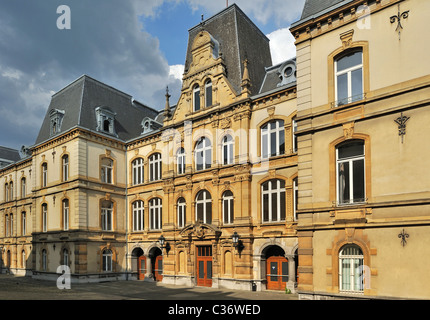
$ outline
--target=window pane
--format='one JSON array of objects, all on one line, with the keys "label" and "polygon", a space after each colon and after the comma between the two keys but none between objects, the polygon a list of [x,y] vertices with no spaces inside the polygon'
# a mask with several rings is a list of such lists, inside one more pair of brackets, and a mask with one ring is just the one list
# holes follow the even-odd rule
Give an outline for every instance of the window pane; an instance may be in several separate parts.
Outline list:
[{"label": "window pane", "polygon": [[349,259],[342,259],[342,285],[341,289],[344,290],[350,290],[350,271],[351,273]]},{"label": "window pane", "polygon": [[282,262],[282,282],[288,282],[288,262]]},{"label": "window pane", "polygon": [[270,135],[270,155],[272,156],[276,156],[277,154],[277,145],[276,132],[272,132]]},{"label": "window pane", "polygon": [[342,59],[337,60],[337,70],[338,72],[355,66],[363,64],[362,63],[362,52],[355,52],[340,58]]},{"label": "window pane", "polygon": [[194,111],[196,111],[200,110],[200,91],[197,87],[194,91]]},{"label": "window pane", "polygon": [[205,275],[204,274],[204,261],[199,261],[199,277],[200,279],[204,279]]},{"label": "window pane", "polygon": [[349,166],[349,162],[344,162],[346,163],[339,163],[338,173],[338,177],[339,181],[338,180],[339,194],[339,203],[349,203],[350,199],[349,180],[350,182]]},{"label": "window pane", "polygon": [[352,89],[352,93],[353,101],[357,101],[362,99],[363,89],[362,69],[361,68],[359,69],[351,72]]},{"label": "window pane", "polygon": [[277,280],[278,272],[278,263],[276,262],[271,262],[270,265],[270,275],[271,273],[270,281],[277,281],[278,279]]},{"label": "window pane", "polygon": [[269,196],[268,194],[264,194],[263,197],[263,221],[265,222],[269,221]]},{"label": "window pane", "polygon": [[347,98],[349,97],[348,90],[348,76],[347,74],[343,74],[338,76],[337,77],[337,95],[338,105],[341,105],[347,103]]},{"label": "window pane", "polygon": [[276,193],[272,193],[271,196],[271,221],[276,221],[278,220],[277,216],[278,212],[278,198]]},{"label": "window pane", "polygon": [[361,156],[364,155],[364,145],[362,141],[356,141],[340,146],[338,149],[338,159],[342,159],[349,158],[357,156]]},{"label": "window pane", "polygon": [[209,202],[206,202],[206,219],[205,223],[211,224],[212,220],[212,204],[209,200]]},{"label": "window pane", "polygon": [[285,152],[285,134],[284,127],[280,127],[279,136],[279,154],[284,154]]},{"label": "window pane", "polygon": [[363,159],[359,160],[353,161],[353,197],[354,201],[359,202],[363,202],[365,199],[365,190],[364,169],[364,160]]},{"label": "window pane", "polygon": [[206,107],[212,106],[212,86],[211,84],[207,84],[206,86],[206,90],[205,94],[206,98]]},{"label": "window pane", "polygon": [[286,214],[286,203],[285,192],[281,192],[280,195],[280,218],[281,220],[285,220]]},{"label": "window pane", "polygon": [[[262,157],[264,158],[268,158],[269,154],[268,153],[268,135],[266,130],[266,134],[262,133]],[[263,131],[264,133],[264,130]]]}]

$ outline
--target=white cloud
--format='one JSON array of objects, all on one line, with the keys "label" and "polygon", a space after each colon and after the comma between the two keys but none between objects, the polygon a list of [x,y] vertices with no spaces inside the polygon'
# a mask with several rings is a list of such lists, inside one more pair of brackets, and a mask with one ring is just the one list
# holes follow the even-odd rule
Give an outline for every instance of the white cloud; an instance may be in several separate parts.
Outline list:
[{"label": "white cloud", "polygon": [[171,66],[170,67],[169,76],[173,77],[175,79],[182,80],[183,75],[185,66],[183,65],[173,65]]},{"label": "white cloud", "polygon": [[274,66],[279,63],[294,57],[296,56],[295,40],[287,27],[282,29],[278,29],[266,36],[270,39],[270,45],[272,56],[272,60]]}]

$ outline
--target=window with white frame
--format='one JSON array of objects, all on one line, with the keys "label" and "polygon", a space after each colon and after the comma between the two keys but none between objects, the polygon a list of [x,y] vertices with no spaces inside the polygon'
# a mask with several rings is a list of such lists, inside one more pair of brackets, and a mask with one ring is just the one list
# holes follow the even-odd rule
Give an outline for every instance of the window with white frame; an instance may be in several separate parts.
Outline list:
[{"label": "window with white frame", "polygon": [[201,137],[197,142],[196,144],[195,151],[195,159],[196,169],[197,171],[211,168],[212,156],[212,148],[211,143],[209,139],[205,137]]},{"label": "window with white frame", "polygon": [[198,85],[193,88],[193,111],[199,111],[201,109],[200,96],[200,88]]},{"label": "window with white frame", "polygon": [[64,199],[62,202],[63,216],[63,230],[69,230],[69,201],[68,199]]},{"label": "window with white frame", "polygon": [[176,159],[177,163],[177,173],[179,174],[183,174],[185,173],[186,163],[186,158],[185,149],[181,147],[179,150],[178,150]]},{"label": "window with white frame", "polygon": [[363,254],[361,249],[356,245],[348,245],[343,247],[339,255],[339,279],[340,291],[346,292],[359,293],[363,292],[364,286],[364,279],[363,274],[364,270],[363,263]]},{"label": "window with white frame", "polygon": [[296,133],[297,131],[298,125],[297,127],[297,122],[295,118],[293,118],[292,123],[292,130],[293,132],[292,137],[293,135],[292,144],[292,149],[293,153],[296,153],[298,150],[298,142]]},{"label": "window with white frame", "polygon": [[149,209],[150,225],[150,229],[153,230],[161,230],[162,226],[162,200],[159,198],[154,198],[149,201]]},{"label": "window with white frame", "polygon": [[113,270],[112,265],[112,261],[113,263],[112,257],[113,255],[111,250],[107,249],[104,249],[102,255],[102,271],[106,272],[110,272]]},{"label": "window with white frame", "polygon": [[67,249],[63,249],[62,259],[63,261],[63,265],[68,266],[69,266],[69,251]]},{"label": "window with white frame", "polygon": [[21,217],[21,228],[22,226],[21,232],[22,230],[22,235],[26,235],[26,212],[22,212]]},{"label": "window with white frame", "polygon": [[212,222],[212,201],[211,196],[209,192],[205,190],[202,190],[197,194],[196,199],[196,221],[198,221],[209,224]]},{"label": "window with white frame", "polygon": [[149,180],[152,181],[156,181],[161,179],[161,167],[162,169],[161,154],[159,153],[158,153],[151,155],[149,158]]},{"label": "window with white frame", "polygon": [[47,232],[47,218],[48,220],[47,213],[48,215],[47,208],[47,204],[42,204],[42,232]]},{"label": "window with white frame", "polygon": [[266,124],[261,128],[261,153],[263,160],[268,158],[285,154],[285,135],[284,120],[273,120]]},{"label": "window with white frame", "polygon": [[353,140],[341,144],[336,148],[337,170],[337,194],[338,204],[341,205],[361,203],[365,202],[365,153],[364,142],[361,140]]},{"label": "window with white frame", "polygon": [[227,135],[223,137],[222,144],[222,149],[223,165],[233,164],[234,160],[234,141],[231,135]]},{"label": "window with white frame", "polygon": [[185,226],[186,218],[186,202],[184,198],[182,197],[178,199],[177,204],[177,224],[179,228],[181,228]]},{"label": "window with white frame", "polygon": [[47,180],[48,168],[47,163],[43,163],[42,166],[42,187],[46,187],[47,185]]},{"label": "window with white frame", "polygon": [[339,106],[361,100],[363,99],[363,52],[361,50],[348,53],[335,60],[335,77],[336,81],[335,86],[337,103],[336,101],[336,106]]},{"label": "window with white frame", "polygon": [[144,229],[144,202],[140,200],[133,202],[132,208],[133,214],[133,231],[143,231]]},{"label": "window with white frame", "polygon": [[234,220],[234,200],[233,193],[228,190],[223,193],[222,200],[223,220],[224,224],[232,224]]},{"label": "window with white frame", "polygon": [[62,158],[62,177],[63,181],[68,181],[69,175],[69,157],[68,155],[64,155]]},{"label": "window with white frame", "polygon": [[101,229],[104,231],[112,231],[113,229],[113,203],[110,201],[104,200],[103,202],[102,200],[101,211]]},{"label": "window with white frame", "polygon": [[101,181],[104,183],[112,184],[113,182],[113,160],[108,158],[102,158],[101,163]]},{"label": "window with white frame", "polygon": [[285,184],[285,180],[275,179],[274,180],[270,180],[262,184],[261,188],[262,196],[262,218],[263,222],[276,222],[285,221],[286,213],[286,207]]},{"label": "window with white frame", "polygon": [[132,177],[133,185],[136,185],[144,183],[144,160],[141,158],[136,158],[132,163]]},{"label": "window with white frame", "polygon": [[23,199],[26,195],[26,178],[22,178],[21,181],[21,196]]},{"label": "window with white frame", "polygon": [[297,215],[298,197],[298,178],[294,178],[296,179],[293,179],[293,198],[294,204],[293,202],[294,217],[294,221],[297,221]]},{"label": "window with white frame", "polygon": [[213,102],[212,91],[212,83],[209,79],[205,84],[205,99],[206,105],[204,106],[208,107],[212,106]]}]

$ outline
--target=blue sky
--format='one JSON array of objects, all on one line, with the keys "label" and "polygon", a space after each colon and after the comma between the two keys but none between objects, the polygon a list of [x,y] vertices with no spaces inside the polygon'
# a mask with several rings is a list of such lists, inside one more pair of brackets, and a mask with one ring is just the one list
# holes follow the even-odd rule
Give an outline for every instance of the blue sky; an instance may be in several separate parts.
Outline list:
[{"label": "blue sky", "polygon": [[[226,0],[15,0],[0,0],[0,115],[0,145],[17,149],[23,145],[30,146],[34,143],[53,94],[85,74],[127,93],[137,100],[155,109],[161,110],[164,106],[166,84],[171,89],[171,104],[176,104],[181,88],[181,76],[185,59],[189,29],[200,23],[202,13],[206,19],[226,8]],[[242,10],[271,40],[272,56],[275,64],[295,55],[293,39],[288,30],[289,25],[300,17],[305,0],[238,0],[234,1]],[[67,5],[71,12],[71,28],[67,30],[57,29],[57,8],[61,5]]]}]

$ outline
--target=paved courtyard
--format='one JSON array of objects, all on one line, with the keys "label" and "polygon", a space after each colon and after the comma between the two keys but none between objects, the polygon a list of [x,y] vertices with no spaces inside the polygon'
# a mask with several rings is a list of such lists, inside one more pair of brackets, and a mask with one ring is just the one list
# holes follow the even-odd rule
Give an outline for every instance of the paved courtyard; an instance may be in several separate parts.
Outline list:
[{"label": "paved courtyard", "polygon": [[36,280],[28,277],[18,277],[2,274],[0,277],[0,300],[113,300],[273,300],[297,300],[297,295],[274,291],[256,292],[248,291],[199,287],[194,288],[139,281],[125,281],[109,282],[86,284],[71,284],[71,289],[65,290],[58,289],[55,281]]}]

